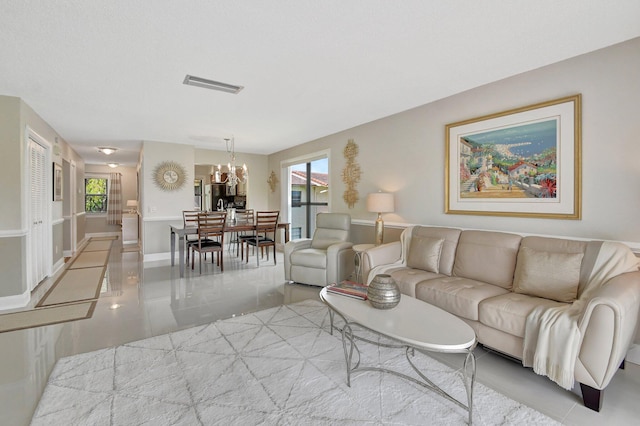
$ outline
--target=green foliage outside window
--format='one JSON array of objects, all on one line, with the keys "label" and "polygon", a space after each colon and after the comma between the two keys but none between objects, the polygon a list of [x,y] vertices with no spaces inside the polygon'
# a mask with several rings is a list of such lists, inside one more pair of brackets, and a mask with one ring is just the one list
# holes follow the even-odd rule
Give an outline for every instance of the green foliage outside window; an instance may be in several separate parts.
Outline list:
[{"label": "green foliage outside window", "polygon": [[105,213],[107,210],[107,178],[85,178],[85,211],[88,213]]}]

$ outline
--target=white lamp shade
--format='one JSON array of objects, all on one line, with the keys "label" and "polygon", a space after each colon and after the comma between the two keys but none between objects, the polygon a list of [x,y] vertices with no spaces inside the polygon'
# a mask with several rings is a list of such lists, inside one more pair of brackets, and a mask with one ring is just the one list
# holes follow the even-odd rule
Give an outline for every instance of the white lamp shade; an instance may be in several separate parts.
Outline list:
[{"label": "white lamp shade", "polygon": [[137,200],[127,200],[127,202],[126,206],[129,207],[137,207],[138,205],[138,204]]},{"label": "white lamp shade", "polygon": [[367,210],[370,212],[381,213],[385,213],[394,212],[394,197],[392,193],[377,192],[369,194],[367,198]]}]

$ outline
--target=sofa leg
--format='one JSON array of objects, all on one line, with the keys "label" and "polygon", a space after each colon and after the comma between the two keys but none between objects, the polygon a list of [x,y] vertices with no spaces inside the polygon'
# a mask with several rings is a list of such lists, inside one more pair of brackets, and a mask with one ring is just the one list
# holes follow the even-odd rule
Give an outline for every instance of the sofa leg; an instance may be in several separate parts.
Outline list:
[{"label": "sofa leg", "polygon": [[624,371],[625,367],[625,361],[627,360],[623,359],[619,367],[619,369],[623,369]]},{"label": "sofa leg", "polygon": [[580,382],[584,405],[588,408],[597,412],[599,412],[601,408],[603,396],[603,390],[596,389]]}]

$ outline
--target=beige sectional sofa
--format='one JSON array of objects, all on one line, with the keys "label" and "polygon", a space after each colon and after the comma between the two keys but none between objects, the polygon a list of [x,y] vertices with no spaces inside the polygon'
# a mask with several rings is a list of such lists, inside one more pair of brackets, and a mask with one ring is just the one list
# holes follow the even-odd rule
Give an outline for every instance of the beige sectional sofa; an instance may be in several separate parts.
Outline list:
[{"label": "beige sectional sofa", "polygon": [[[565,388],[572,388],[574,378],[581,384],[584,402],[589,408],[599,411],[602,401],[602,392],[618,369],[635,337],[640,306],[640,274],[636,257],[623,244],[597,241],[583,241],[519,235],[508,233],[422,226],[414,226],[403,231],[401,241],[381,245],[367,250],[362,257],[363,276],[369,281],[378,273],[388,273],[395,279],[403,294],[428,302],[456,315],[471,325],[482,345],[533,365],[538,374],[545,374]],[[570,376],[563,381],[547,371],[553,371],[552,356],[541,352],[549,349],[542,344],[552,347],[552,354],[564,361]],[[551,313],[561,318],[547,321],[548,326],[540,327],[540,316]]]}]

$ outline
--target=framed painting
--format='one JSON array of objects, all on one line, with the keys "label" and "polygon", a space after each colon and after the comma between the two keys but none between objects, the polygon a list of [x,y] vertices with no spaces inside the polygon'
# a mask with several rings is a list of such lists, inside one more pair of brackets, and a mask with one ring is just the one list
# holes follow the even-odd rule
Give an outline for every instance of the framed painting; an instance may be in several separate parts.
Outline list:
[{"label": "framed painting", "polygon": [[62,166],[54,162],[53,165],[53,201],[63,201],[63,173]]},{"label": "framed painting", "polygon": [[445,213],[458,214],[573,219],[581,219],[581,94],[571,96],[446,125],[445,202]]}]

